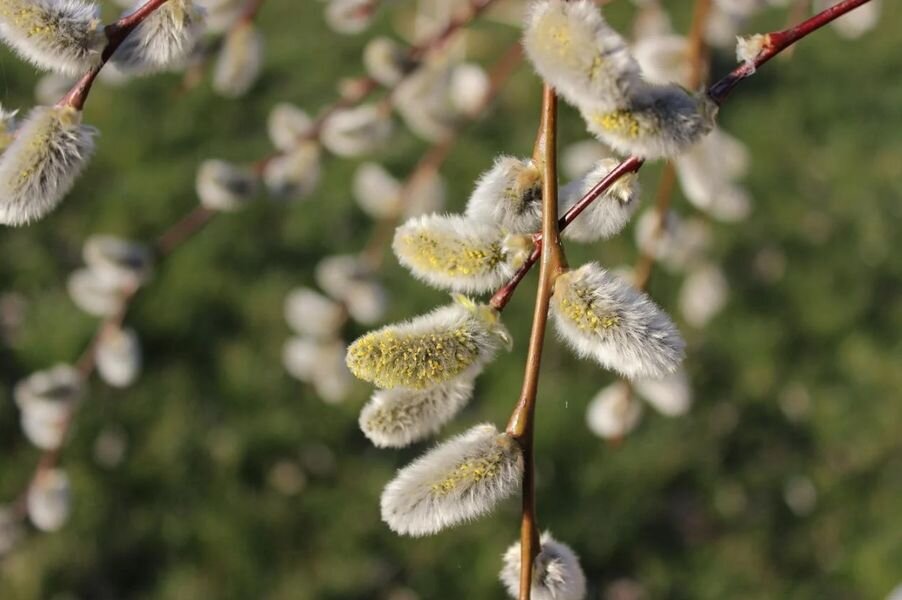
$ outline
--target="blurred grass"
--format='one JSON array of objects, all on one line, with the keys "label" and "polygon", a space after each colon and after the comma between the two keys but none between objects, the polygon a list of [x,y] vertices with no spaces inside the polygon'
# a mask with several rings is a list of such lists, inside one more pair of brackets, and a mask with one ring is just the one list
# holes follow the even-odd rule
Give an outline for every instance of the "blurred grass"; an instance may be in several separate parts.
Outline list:
[{"label": "blurred grass", "polygon": [[[895,251],[902,214],[902,86],[898,40],[902,7],[887,1],[881,26],[865,39],[849,42],[828,29],[803,42],[791,60],[775,60],[744,85],[721,113],[721,124],[749,145],[754,163],[746,183],[756,199],[753,217],[742,225],[715,225],[714,257],[725,265],[731,288],[731,304],[704,332],[685,327],[697,404],[688,416],[673,420],[648,413],[639,429],[616,448],[597,440],[583,425],[586,402],[612,378],[550,341],[542,379],[538,429],[540,521],[580,554],[595,599],[616,578],[641,581],[650,598],[745,598],[876,599],[902,580],[902,370],[902,257]],[[487,519],[426,539],[398,539],[378,520],[378,493],[394,471],[423,450],[377,451],[359,433],[355,417],[369,390],[362,384],[346,404],[329,407],[282,371],[279,351],[289,332],[280,314],[284,295],[294,285],[309,284],[318,258],[361,248],[371,226],[352,203],[347,185],[356,163],[331,160],[315,198],[295,206],[263,202],[238,215],[222,216],[163,265],[128,319],[140,331],[147,356],[146,374],[124,393],[94,382],[64,456],[77,493],[73,518],[61,533],[33,536],[0,565],[0,598],[181,598],[371,599],[408,586],[422,598],[502,598],[497,578],[500,554],[518,534],[517,503],[512,500]],[[94,91],[85,118],[103,132],[93,165],[57,213],[33,227],[0,231],[0,292],[17,291],[30,303],[26,323],[14,343],[0,349],[0,498],[14,498],[38,457],[19,432],[10,387],[25,373],[76,357],[97,324],[67,301],[64,278],[78,263],[83,238],[100,231],[149,240],[196,203],[192,184],[197,163],[208,156],[244,161],[266,153],[265,117],[275,103],[286,99],[312,110],[331,101],[337,78],[359,74],[358,56],[367,36],[339,39],[322,25],[320,3],[270,0],[260,18],[268,42],[265,75],[251,96],[236,102],[217,98],[206,85],[177,98],[177,76],[164,76]],[[510,84],[491,116],[466,132],[444,169],[453,209],[462,207],[473,181],[498,152],[528,153],[538,109],[537,81],[525,68]],[[505,316],[518,344],[480,379],[476,400],[448,432],[486,420],[503,424],[519,389],[534,281],[531,277]],[[444,297],[414,282],[390,259],[384,277],[393,297],[390,321],[425,311]],[[6,52],[0,58],[0,83],[5,107],[29,107],[36,74]],[[573,249],[572,262],[595,259],[614,266],[635,258],[630,234],[602,246]],[[427,146],[402,132],[380,158],[397,174],[407,173]],[[498,24],[481,23],[472,39],[479,59],[488,63],[517,32]],[[814,512],[798,517],[783,500],[787,483],[801,475],[818,490]],[[109,430],[128,438],[125,460],[116,468],[103,467],[94,457],[97,437]],[[286,461],[301,469],[307,482],[300,494],[285,496],[272,483],[273,467]],[[680,277],[659,270],[652,283],[653,296],[674,313]],[[564,109],[563,141],[586,137],[574,112]],[[762,30],[782,26],[784,16],[774,10],[754,24]],[[610,8],[615,24],[627,23],[632,9],[621,2]],[[688,23],[688,3],[671,2],[679,29]],[[655,187],[656,168],[643,170],[646,199]],[[731,56],[717,55],[714,73],[731,68]],[[373,33],[392,29],[384,14]]]}]

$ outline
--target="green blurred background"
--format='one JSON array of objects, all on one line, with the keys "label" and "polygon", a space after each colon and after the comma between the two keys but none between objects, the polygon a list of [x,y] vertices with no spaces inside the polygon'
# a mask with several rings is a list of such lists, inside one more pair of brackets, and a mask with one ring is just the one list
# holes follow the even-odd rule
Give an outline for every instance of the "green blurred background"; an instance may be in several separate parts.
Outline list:
[{"label": "green blurred background", "polygon": [[[775,60],[740,88],[721,113],[721,125],[748,145],[754,161],[745,183],[756,200],[748,222],[715,226],[714,259],[723,265],[732,288],[728,307],[703,331],[685,327],[696,404],[686,417],[671,419],[649,412],[637,430],[617,446],[594,437],[585,426],[585,405],[612,377],[550,340],[542,377],[537,431],[539,521],[579,553],[595,599],[624,577],[639,583],[648,598],[702,599],[725,598],[883,599],[902,579],[902,260],[896,247],[902,218],[902,56],[899,51],[901,5],[886,1],[881,25],[863,40],[847,41],[828,28],[803,42],[790,60]],[[297,205],[262,201],[240,214],[221,216],[162,266],[127,318],[143,338],[147,371],[133,388],[119,392],[94,380],[63,457],[76,492],[72,519],[60,533],[31,535],[0,564],[0,598],[319,599],[501,598],[500,555],[518,534],[518,504],[514,499],[487,518],[425,539],[399,539],[379,521],[378,500],[382,486],[423,448],[380,452],[359,433],[356,416],[370,389],[361,383],[343,405],[328,405],[284,372],[279,355],[290,332],[282,317],[283,298],[294,285],[313,285],[312,269],[322,256],[360,250],[373,226],[352,201],[348,184],[358,161],[328,159],[319,192]],[[66,297],[65,276],[80,264],[80,245],[89,234],[106,232],[148,241],[195,204],[194,173],[200,161],[211,156],[245,162],[268,153],[265,118],[276,102],[288,100],[313,111],[334,99],[337,78],[360,74],[359,54],[370,34],[392,32],[393,11],[383,11],[369,34],[339,37],[323,26],[321,2],[270,0],[259,17],[267,42],[265,74],[250,96],[224,101],[205,84],[179,96],[177,74],[94,90],[85,117],[102,131],[97,157],[60,209],[37,226],[0,232],[0,294],[19,293],[29,306],[20,331],[0,347],[0,501],[11,501],[25,485],[39,455],[20,434],[11,387],[27,373],[77,357],[97,326]],[[529,153],[540,99],[538,80],[524,67],[507,87],[489,117],[466,131],[444,168],[452,211],[462,208],[474,179],[500,153]],[[446,433],[486,421],[504,424],[519,390],[535,280],[530,276],[504,318],[516,339],[514,351],[503,356],[479,380],[476,399]],[[445,300],[443,295],[417,283],[390,259],[383,273],[392,297],[388,321],[418,314]],[[0,57],[3,106],[29,108],[37,75],[5,50]],[[470,41],[474,59],[487,64],[518,36],[514,28],[481,21]],[[613,266],[634,260],[636,251],[629,233],[601,246],[573,248],[571,263],[594,259]],[[428,145],[402,130],[378,159],[399,175],[408,172]],[[652,295],[675,316],[680,276],[656,272]],[[96,459],[98,439],[126,438],[125,459],[111,468]],[[563,143],[586,138],[577,115],[565,108]],[[771,10],[757,19],[752,30],[782,27],[786,11]],[[817,496],[794,512],[785,498],[810,483]],[[677,30],[688,29],[689,2],[670,1]],[[607,10],[614,24],[626,25],[635,9],[619,1]],[[659,167],[644,168],[645,204],[650,205]],[[732,56],[717,53],[713,73],[732,69]],[[677,208],[692,212],[678,195]]]}]

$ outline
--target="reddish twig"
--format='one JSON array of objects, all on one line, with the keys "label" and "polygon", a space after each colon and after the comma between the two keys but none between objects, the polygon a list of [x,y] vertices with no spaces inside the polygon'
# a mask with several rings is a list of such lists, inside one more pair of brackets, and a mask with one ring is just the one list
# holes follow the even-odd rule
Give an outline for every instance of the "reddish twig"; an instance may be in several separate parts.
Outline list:
[{"label": "reddish twig", "polygon": [[[756,69],[793,44],[827,24],[870,0],[845,0],[787,30],[767,34],[768,42],[750,64],[742,64],[711,86],[707,93],[716,102],[721,105],[738,83],[753,74]],[[583,210],[590,205],[625,174],[638,171],[644,163],[644,159],[636,156],[630,156],[622,161],[612,172],[599,183],[570,210],[576,213],[568,220],[567,214],[562,219],[561,230]],[[490,304],[498,310],[504,310],[519,284],[537,261],[542,251],[542,235],[535,235],[535,249],[526,262],[505,285],[498,289],[491,299]]]},{"label": "reddish twig", "polygon": [[90,70],[58,101],[57,105],[71,107],[77,110],[82,110],[99,73],[128,36],[155,11],[169,0],[149,0],[130,14],[105,27],[107,43],[102,52],[99,63]]}]

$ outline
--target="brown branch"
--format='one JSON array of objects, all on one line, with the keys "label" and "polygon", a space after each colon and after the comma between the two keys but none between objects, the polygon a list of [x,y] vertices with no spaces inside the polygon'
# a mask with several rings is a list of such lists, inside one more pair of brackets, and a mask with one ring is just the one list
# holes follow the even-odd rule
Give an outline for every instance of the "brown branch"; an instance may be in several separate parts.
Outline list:
[{"label": "brown branch", "polygon": [[155,11],[169,0],[149,0],[130,14],[107,26],[104,31],[108,41],[102,52],[100,61],[91,69],[58,101],[57,106],[66,106],[82,110],[99,73],[128,36]]},{"label": "brown branch", "polygon": [[534,559],[540,551],[540,546],[536,515],[534,447],[534,418],[543,346],[547,327],[548,312],[555,279],[568,267],[560,239],[558,219],[557,142],[557,99],[553,88],[545,84],[543,92],[542,116],[533,156],[535,162],[541,166],[543,177],[542,186],[543,217],[541,230],[548,249],[543,253],[532,328],[521,395],[508,424],[507,431],[521,446],[524,458],[524,469],[522,499],[521,534],[520,600],[530,600]]},{"label": "brown branch", "polygon": [[766,41],[765,45],[751,63],[741,65],[708,89],[708,96],[718,104],[722,103],[739,83],[754,74],[756,69],[803,38],[854,9],[869,2],[871,0],[843,0],[806,20],[792,27],[765,35]]},{"label": "brown branch", "polygon": [[[739,82],[748,77],[760,66],[808,35],[870,0],[845,0],[787,30],[772,33],[765,36],[770,40],[750,65],[742,64],[711,86],[706,93],[718,104],[722,103]],[[625,174],[638,171],[644,163],[644,159],[636,156],[630,156],[624,160],[575,205],[561,220],[561,229],[565,228],[572,220]],[[517,287],[538,260],[542,253],[542,236],[538,233],[535,237],[535,248],[526,262],[491,298],[490,305],[499,310],[503,310],[509,302]]]},{"label": "brown branch", "polygon": [[155,244],[156,254],[160,257],[166,257],[205,227],[217,213],[199,204],[166,230],[157,240]]}]

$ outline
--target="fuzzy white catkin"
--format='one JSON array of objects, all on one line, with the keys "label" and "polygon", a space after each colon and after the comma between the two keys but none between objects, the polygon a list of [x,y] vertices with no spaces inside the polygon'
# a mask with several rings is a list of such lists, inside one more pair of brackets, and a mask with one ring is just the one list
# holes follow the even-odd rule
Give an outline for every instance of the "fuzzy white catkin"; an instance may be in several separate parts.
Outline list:
[{"label": "fuzzy white catkin", "polygon": [[659,377],[674,371],[682,361],[685,345],[673,322],[648,296],[617,276],[611,274],[594,262],[557,277],[551,308],[551,312],[559,335],[578,355],[591,358],[628,378]]},{"label": "fuzzy white catkin", "polygon": [[354,379],[345,362],[346,346],[342,340],[334,339],[319,345],[315,366],[312,373],[311,381],[316,392],[320,399],[329,404],[337,404],[342,402],[350,392],[354,383]]},{"label": "fuzzy white catkin", "polygon": [[[565,238],[579,242],[588,243],[609,238],[621,232],[635,212],[639,203],[640,193],[638,177],[631,173],[621,177],[578,216],[562,233]],[[561,190],[560,210],[562,214],[574,205],[617,167],[620,161],[608,157],[599,161],[593,169],[580,180],[566,186]]]},{"label": "fuzzy white catkin", "polygon": [[96,362],[98,373],[103,380],[110,386],[118,388],[126,388],[135,382],[140,374],[142,363],[142,353],[140,341],[136,332],[131,328],[109,327],[101,333],[96,350]]},{"label": "fuzzy white catkin", "polygon": [[[883,7],[883,0],[871,0],[866,4],[862,5],[832,22],[831,24],[838,34],[848,39],[856,39],[866,34],[880,24]],[[816,0],[815,5],[816,10],[821,11],[836,3],[835,0]]]},{"label": "fuzzy white catkin", "polygon": [[204,29],[206,33],[221,34],[227,32],[238,20],[246,8],[246,3],[242,0],[195,0],[197,5],[204,10]]},{"label": "fuzzy white catkin", "polygon": [[15,401],[20,411],[20,421],[23,431],[30,442],[40,449],[49,450],[57,448],[62,444],[67,422],[76,404],[80,400],[83,390],[83,382],[79,373],[70,365],[58,365],[47,370],[36,372],[17,384],[14,390]]},{"label": "fuzzy white catkin", "polygon": [[267,128],[270,139],[275,147],[282,152],[291,152],[303,139],[311,134],[313,127],[313,121],[307,112],[292,104],[283,102],[276,105],[269,114],[267,122]]},{"label": "fuzzy white catkin", "polygon": [[0,37],[22,57],[39,68],[73,76],[84,74],[98,63],[106,40],[101,24],[98,5],[80,0],[0,0]]},{"label": "fuzzy white catkin", "polygon": [[523,470],[522,452],[517,442],[490,424],[483,424],[472,428],[466,432],[441,444],[398,472],[396,478],[387,485],[381,497],[381,511],[383,519],[394,532],[404,535],[419,536],[432,534],[446,528],[470,521],[490,511],[501,501],[509,497],[519,489]]},{"label": "fuzzy white catkin", "polygon": [[455,110],[462,115],[472,115],[477,113],[482,107],[489,92],[491,85],[490,77],[483,67],[476,63],[467,62],[456,65],[452,69],[450,81],[450,101]]},{"label": "fuzzy white catkin", "polygon": [[247,22],[240,25],[230,30],[225,39],[214,67],[212,87],[220,94],[228,98],[237,98],[246,94],[258,80],[262,70],[264,55],[264,38],[253,23]]},{"label": "fuzzy white catkin", "polygon": [[64,526],[70,515],[72,498],[71,485],[68,475],[60,469],[48,469],[38,474],[28,490],[26,501],[27,512],[30,520],[37,529],[46,532],[52,532],[60,529]]},{"label": "fuzzy white catkin", "polygon": [[325,148],[331,152],[341,157],[356,157],[372,152],[385,144],[393,131],[393,126],[389,114],[376,105],[366,104],[357,107],[335,111],[323,124],[321,135],[321,140]]},{"label": "fuzzy white catkin", "polygon": [[429,215],[412,219],[397,229],[393,241],[393,250],[400,263],[409,269],[415,277],[436,288],[462,292],[486,292],[497,288],[510,278],[525,261],[533,248],[530,236],[508,235],[496,225],[458,215]]},{"label": "fuzzy white catkin", "polygon": [[580,108],[589,131],[594,134],[603,142],[619,152],[632,154],[651,159],[677,156],[705,136],[713,128],[717,109],[716,105],[704,94],[692,94],[677,85],[661,85],[635,84],[625,104],[613,109],[588,103]]},{"label": "fuzzy white catkin", "polygon": [[209,159],[201,163],[196,176],[195,189],[202,205],[208,209],[226,212],[233,212],[239,210],[251,202],[257,193],[258,187],[258,179],[251,170],[222,160],[214,159]]},{"label": "fuzzy white catkin", "polygon": [[634,230],[637,246],[643,251],[655,257],[660,265],[671,271],[679,272],[697,264],[703,259],[711,244],[711,228],[705,221],[693,217],[684,219],[671,210],[666,216],[662,228],[657,236],[659,218],[653,209],[649,209],[640,216]]},{"label": "fuzzy white catkin", "polygon": [[682,368],[671,374],[658,379],[642,379],[635,381],[633,385],[636,392],[641,398],[661,413],[667,416],[676,417],[687,413],[692,404],[692,395],[688,376]]},{"label": "fuzzy white catkin", "polygon": [[340,304],[310,288],[302,287],[291,291],[286,298],[284,306],[284,313],[286,321],[296,332],[316,338],[325,339],[336,337],[345,319],[344,310]]},{"label": "fuzzy white catkin", "polygon": [[378,447],[400,448],[425,439],[435,434],[459,412],[469,401],[473,393],[474,381],[469,379],[460,379],[422,390],[377,390],[362,410],[359,419],[360,430]]},{"label": "fuzzy white catkin", "polygon": [[625,40],[607,24],[597,6],[590,0],[542,0],[534,3],[527,18],[523,42],[526,53],[539,75],[572,104],[579,106],[589,103],[603,109],[612,110],[623,104],[633,85],[640,80],[638,65],[629,53]]},{"label": "fuzzy white catkin", "polygon": [[[204,26],[203,10],[192,0],[168,0],[148,16],[125,40],[111,58],[111,62],[122,71],[127,73],[142,74],[151,73],[181,66],[195,46]],[[144,4],[143,0],[133,5],[132,12]]]},{"label": "fuzzy white catkin", "polygon": [[747,192],[733,181],[744,175],[747,170],[749,159],[748,152],[741,142],[720,129],[716,128],[710,134],[674,161],[682,191],[688,200],[698,209],[721,221],[734,222],[741,220],[749,215],[751,202]]},{"label": "fuzzy white catkin", "polygon": [[389,173],[382,165],[374,162],[365,162],[360,165],[355,172],[352,184],[352,192],[359,207],[370,216],[375,219],[387,219],[396,217],[401,211],[402,195],[402,185],[400,181]]},{"label": "fuzzy white catkin", "polygon": [[114,315],[120,310],[123,300],[123,291],[118,287],[103,279],[94,271],[84,267],[71,273],[67,280],[67,290],[70,297],[77,307],[89,315],[100,317],[109,317]]},{"label": "fuzzy white catkin", "polygon": [[644,79],[650,83],[659,84],[675,83],[687,87],[689,83],[690,76],[689,45],[687,39],[683,36],[672,34],[645,37],[634,44],[632,52],[641,69]]},{"label": "fuzzy white catkin", "polygon": [[315,277],[317,285],[330,296],[334,299],[346,302],[357,283],[373,281],[374,275],[371,271],[357,255],[335,255],[323,258],[317,265],[315,271]]},{"label": "fuzzy white catkin", "polygon": [[500,319],[499,313],[487,305],[479,305],[463,297],[457,297],[455,302],[403,323],[389,325],[358,338],[348,349],[347,362],[350,369],[358,378],[368,381],[383,389],[401,388],[419,390],[460,378],[475,378],[503,345],[510,347],[510,336]]},{"label": "fuzzy white catkin", "polygon": [[562,151],[560,163],[563,175],[568,179],[575,180],[583,177],[594,168],[599,161],[612,157],[610,150],[595,139],[587,139],[567,145]]},{"label": "fuzzy white catkin", "polygon": [[42,218],[51,212],[71,189],[93,154],[95,129],[81,124],[82,113],[72,108],[64,107],[35,107],[18,129],[16,138],[0,158],[0,223],[16,226],[23,225]]},{"label": "fuzzy white catkin", "polygon": [[603,439],[614,439],[623,437],[632,431],[639,424],[642,414],[642,403],[632,395],[628,386],[622,382],[617,382],[602,389],[590,402],[587,408],[586,422],[590,431]]},{"label": "fuzzy white catkin", "polygon": [[[569,546],[554,539],[550,533],[546,531],[540,535],[540,550],[533,562],[533,578],[531,588],[531,600],[583,600],[586,596],[586,578],[580,565],[578,557]],[[503,556],[503,566],[500,574],[500,578],[510,596],[515,599],[519,597],[521,558],[521,546],[519,541],[509,547]]]},{"label": "fuzzy white catkin", "polygon": [[43,412],[67,412],[81,397],[83,390],[83,381],[81,375],[74,367],[64,364],[60,364],[51,368],[33,373],[15,386],[14,395],[17,404],[21,410],[39,410]]},{"label": "fuzzy white catkin", "polygon": [[692,269],[685,279],[679,293],[679,307],[686,322],[695,327],[701,328],[722,311],[727,302],[729,293],[729,285],[723,272],[718,265],[711,264],[703,264]]},{"label": "fuzzy white catkin", "polygon": [[460,119],[460,113],[453,104],[452,80],[454,66],[446,61],[427,64],[411,74],[400,83],[392,97],[393,104],[409,129],[416,135],[428,141],[437,142],[450,134]]},{"label": "fuzzy white catkin", "polygon": [[413,65],[407,58],[407,49],[396,41],[386,37],[376,37],[366,44],[363,55],[363,64],[368,75],[378,82],[381,86],[390,87],[398,84]]},{"label": "fuzzy white catkin", "polygon": [[91,235],[84,243],[82,255],[86,266],[92,270],[101,281],[113,287],[124,290],[132,290],[144,284],[151,276],[153,268],[153,260],[149,248],[142,244],[110,235]]},{"label": "fuzzy white catkin", "polygon": [[373,18],[377,4],[372,0],[329,0],[325,13],[326,22],[332,30],[340,34],[351,35],[360,33],[368,28]]},{"label": "fuzzy white catkin", "polygon": [[299,200],[309,197],[315,190],[320,180],[321,172],[321,153],[319,145],[313,141],[304,141],[296,144],[294,148],[284,154],[274,157],[266,163],[263,173],[264,184],[271,196],[277,199],[289,201]]},{"label": "fuzzy white catkin", "polygon": [[389,296],[385,286],[374,280],[351,283],[347,297],[344,301],[345,305],[352,320],[363,325],[373,325],[382,321],[388,308]]},{"label": "fuzzy white catkin", "polygon": [[290,339],[284,344],[282,354],[282,365],[290,375],[303,382],[312,382],[314,373],[319,355],[320,342],[312,338],[301,336]]},{"label": "fuzzy white catkin", "polygon": [[466,215],[475,221],[493,223],[507,231],[514,233],[531,233],[536,231],[541,221],[541,172],[532,160],[502,155],[496,159],[492,167],[480,176],[467,204]]}]

